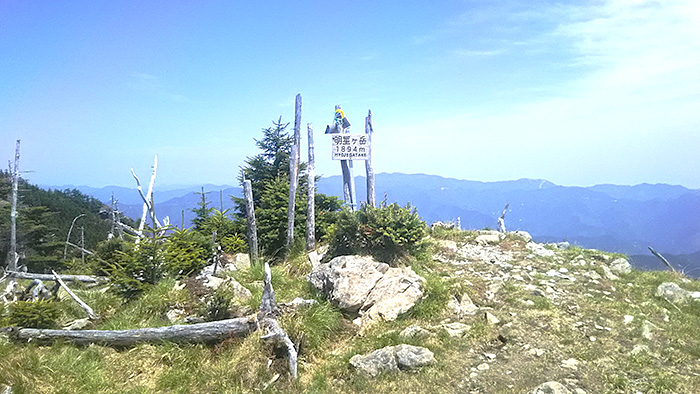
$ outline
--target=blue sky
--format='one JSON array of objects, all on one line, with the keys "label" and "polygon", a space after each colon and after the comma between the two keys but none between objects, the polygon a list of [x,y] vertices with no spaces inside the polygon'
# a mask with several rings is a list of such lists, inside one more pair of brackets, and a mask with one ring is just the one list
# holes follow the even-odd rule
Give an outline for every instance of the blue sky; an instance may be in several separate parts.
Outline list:
[{"label": "blue sky", "polygon": [[[332,119],[334,104],[342,104],[355,132],[362,132],[368,108],[373,111],[375,172],[425,173],[481,181],[540,178],[564,185],[671,183],[700,189],[700,24],[700,2],[693,0],[660,1],[620,0],[555,2],[545,1],[355,2],[119,1],[1,1],[0,12],[0,160],[12,159],[15,139],[22,139],[22,169],[34,171],[24,175],[33,183],[57,185],[133,185],[130,168],[146,179],[155,153],[159,156],[158,184],[233,184],[244,159],[257,153],[253,140],[278,117],[293,123],[295,94],[302,93],[303,155],[306,151],[306,123],[314,123],[318,173],[328,176],[341,173],[339,163],[330,160],[330,140],[321,133]],[[355,162],[356,176],[364,173],[362,162]]]}]

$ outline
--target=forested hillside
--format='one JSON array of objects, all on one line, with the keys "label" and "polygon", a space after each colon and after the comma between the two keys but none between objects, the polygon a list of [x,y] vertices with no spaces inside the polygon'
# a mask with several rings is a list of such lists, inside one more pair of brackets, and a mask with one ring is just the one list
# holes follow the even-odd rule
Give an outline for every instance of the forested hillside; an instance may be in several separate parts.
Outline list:
[{"label": "forested hillside", "polygon": [[[106,239],[111,228],[111,217],[109,208],[97,199],[86,195],[76,190],[46,190],[30,184],[25,179],[20,179],[18,198],[17,231],[17,249],[20,256],[20,264],[26,264],[30,271],[39,272],[61,268],[66,238],[72,222],[76,217],[80,216],[75,222],[70,241],[76,245],[81,244],[81,229],[84,236],[84,245],[86,249],[94,249],[98,242]],[[10,241],[11,181],[11,175],[4,171],[0,173],[0,256],[7,257]],[[80,257],[80,252],[72,247],[67,250],[67,258]],[[127,218],[126,222],[133,222]]]}]

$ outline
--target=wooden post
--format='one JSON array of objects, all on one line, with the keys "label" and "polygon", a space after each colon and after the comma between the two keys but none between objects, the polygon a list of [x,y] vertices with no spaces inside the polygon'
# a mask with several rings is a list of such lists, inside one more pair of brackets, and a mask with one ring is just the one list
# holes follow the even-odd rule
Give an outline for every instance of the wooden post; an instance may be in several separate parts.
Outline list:
[{"label": "wooden post", "polygon": [[288,252],[293,244],[294,236],[295,202],[296,198],[296,192],[298,184],[298,172],[300,156],[300,147],[301,107],[301,95],[297,94],[295,101],[294,139],[289,160],[290,166],[290,184],[288,208],[288,214],[287,237],[286,246]]},{"label": "wooden post", "polygon": [[[345,204],[350,206],[351,210],[355,210],[356,206],[355,189],[354,185],[353,166],[352,160],[341,160],[341,169],[343,180],[343,195]],[[336,105],[335,108],[336,112],[335,125],[341,134],[344,133],[349,133],[349,121],[346,128],[343,118],[339,118],[339,113],[342,114],[342,110],[340,105]]]},{"label": "wooden post", "polygon": [[256,224],[255,222],[254,207],[252,189],[252,185],[250,180],[244,180],[244,196],[246,207],[247,231],[248,239],[249,253],[251,264],[256,264],[258,260],[258,245]]},{"label": "wooden post", "polygon": [[367,193],[367,204],[372,207],[376,207],[375,182],[374,173],[372,165],[372,134],[373,136],[372,115],[371,110],[368,110],[368,116],[366,117],[365,128],[365,132],[367,135],[369,142],[369,147],[368,158],[365,162],[366,171]]},{"label": "wooden post", "polygon": [[10,218],[11,216],[11,226],[10,249],[7,258],[7,269],[11,271],[16,271],[18,258],[17,259],[16,232],[17,204],[18,193],[19,173],[20,143],[20,140],[16,140],[16,148],[14,165],[12,169],[12,201]]},{"label": "wooden post", "polygon": [[307,192],[307,207],[306,230],[306,250],[311,250],[315,249],[315,159],[313,133],[313,127],[312,123],[307,123],[308,143],[308,149]]}]

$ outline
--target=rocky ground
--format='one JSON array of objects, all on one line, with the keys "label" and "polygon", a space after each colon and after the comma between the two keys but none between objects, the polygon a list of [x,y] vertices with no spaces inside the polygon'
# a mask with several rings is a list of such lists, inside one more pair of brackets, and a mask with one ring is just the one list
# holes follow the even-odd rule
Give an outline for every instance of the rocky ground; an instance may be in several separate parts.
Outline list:
[{"label": "rocky ground", "polygon": [[[436,239],[437,248],[427,270],[439,276],[449,289],[447,308],[440,318],[413,322],[406,318],[398,341],[412,339],[414,343],[425,342],[425,349],[446,347],[436,356],[424,354],[423,364],[445,373],[437,391],[476,393],[700,393],[700,338],[693,326],[699,319],[698,282],[666,273],[645,273],[633,270],[624,256],[570,246],[566,243],[547,245],[534,243],[526,232],[503,234],[491,231],[455,233],[446,239]],[[389,355],[396,353],[394,345],[352,357],[350,364],[357,370],[370,376],[406,370]]]},{"label": "rocky ground", "polygon": [[[350,392],[571,394],[594,393],[700,393],[700,282],[669,272],[644,272],[632,269],[623,255],[584,249],[564,243],[545,245],[533,242],[528,234],[436,229],[420,251],[391,266],[366,256],[343,256],[324,264],[319,250],[273,267],[272,276],[280,308],[279,321],[299,350],[299,379],[290,378],[285,355],[256,335],[212,345],[142,344],[125,351],[98,345],[79,347],[64,343],[42,346],[14,343],[0,336],[0,392],[12,386],[11,392],[247,393],[251,392],[346,393]],[[176,283],[174,279],[164,281],[132,303],[124,304],[107,292],[80,289],[79,293],[104,317],[90,329],[116,329],[194,323],[206,320],[251,315],[260,303],[262,273],[243,259],[231,258],[215,274],[212,266],[198,276]]]}]

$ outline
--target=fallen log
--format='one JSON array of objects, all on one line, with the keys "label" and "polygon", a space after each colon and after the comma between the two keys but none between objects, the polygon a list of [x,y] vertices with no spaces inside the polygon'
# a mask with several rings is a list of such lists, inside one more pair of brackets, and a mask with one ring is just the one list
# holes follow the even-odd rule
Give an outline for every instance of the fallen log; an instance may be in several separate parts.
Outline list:
[{"label": "fallen log", "polygon": [[66,341],[78,345],[99,344],[116,347],[128,347],[143,343],[156,343],[168,341],[182,343],[215,343],[231,337],[244,337],[258,329],[257,317],[253,316],[189,325],[177,325],[164,327],[123,330],[114,331],[110,330],[86,330],[76,331],[26,328],[12,329],[9,334],[17,340],[26,341],[34,341],[45,343],[60,340]]},{"label": "fallen log", "polygon": [[[90,283],[105,283],[109,282],[109,279],[105,277],[92,276],[88,275],[59,275],[60,278],[65,281],[77,282]],[[8,276],[12,278],[21,279],[35,279],[52,281],[56,280],[52,274],[47,274],[29,273],[13,271],[7,271]]]}]

